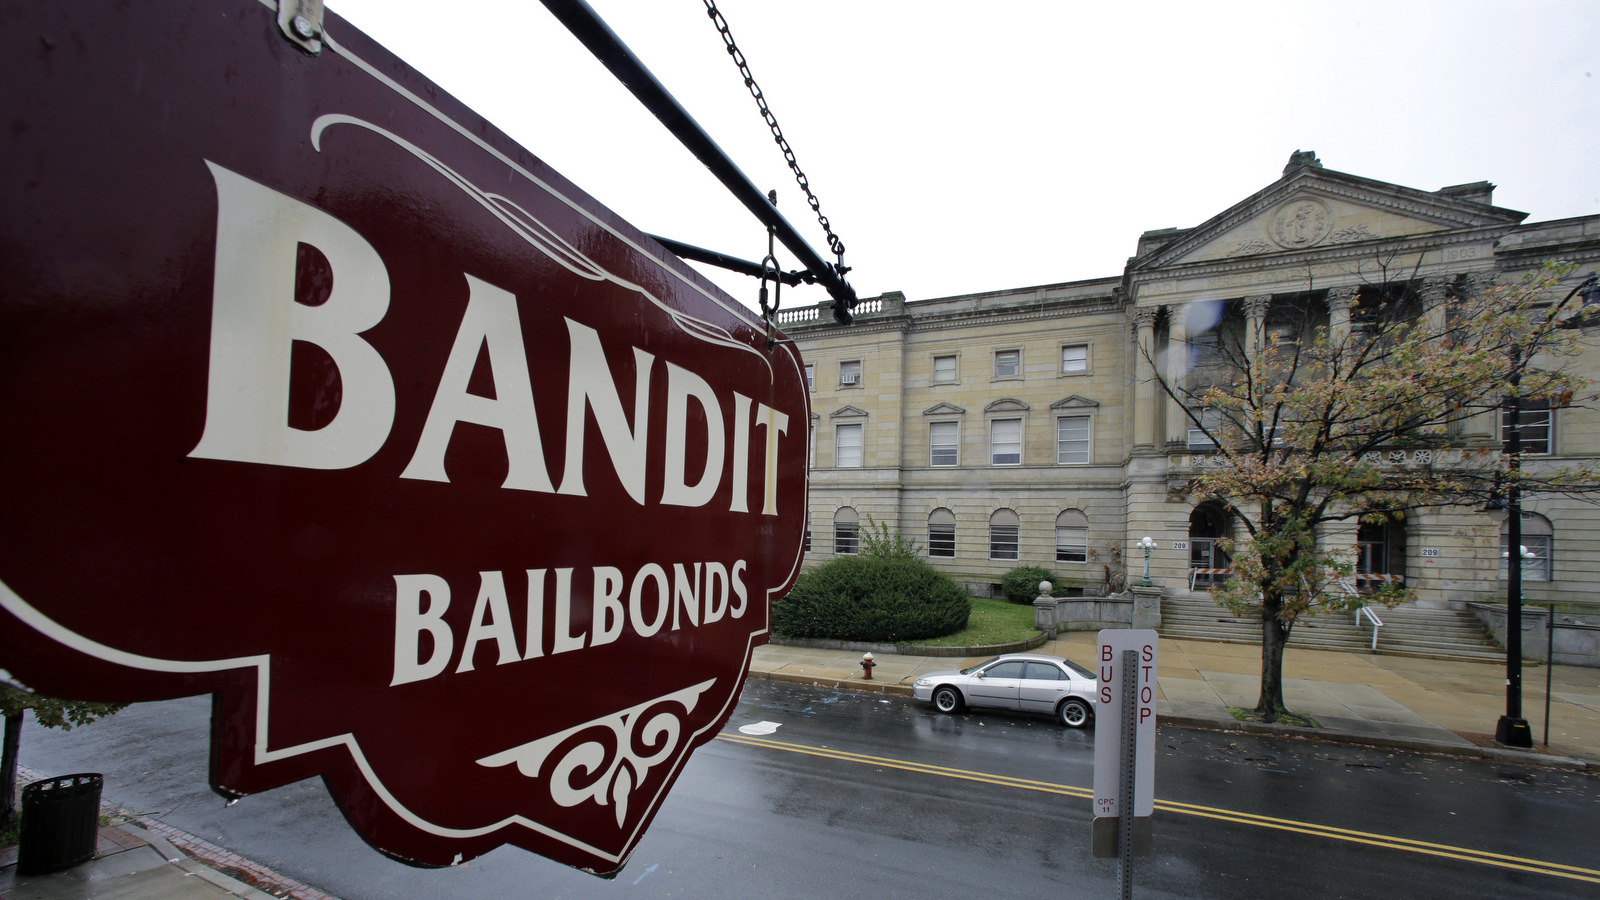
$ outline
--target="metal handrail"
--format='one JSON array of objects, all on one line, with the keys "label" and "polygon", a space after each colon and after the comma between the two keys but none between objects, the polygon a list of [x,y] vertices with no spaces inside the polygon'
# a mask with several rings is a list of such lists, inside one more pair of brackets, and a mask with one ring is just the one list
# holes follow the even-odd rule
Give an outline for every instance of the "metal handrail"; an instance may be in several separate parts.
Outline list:
[{"label": "metal handrail", "polygon": [[1370,607],[1364,606],[1356,609],[1356,626],[1360,626],[1363,615],[1371,621],[1373,628],[1373,632],[1371,648],[1375,653],[1378,640],[1379,630],[1384,624]]}]

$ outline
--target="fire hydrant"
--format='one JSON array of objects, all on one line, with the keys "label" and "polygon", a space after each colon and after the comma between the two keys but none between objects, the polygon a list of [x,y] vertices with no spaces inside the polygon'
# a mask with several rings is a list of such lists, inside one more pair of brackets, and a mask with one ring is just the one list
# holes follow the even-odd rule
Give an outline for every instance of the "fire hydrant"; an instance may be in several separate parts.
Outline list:
[{"label": "fire hydrant", "polygon": [[864,680],[872,680],[872,670],[876,664],[875,664],[872,653],[866,652],[862,660],[861,665],[864,671]]}]

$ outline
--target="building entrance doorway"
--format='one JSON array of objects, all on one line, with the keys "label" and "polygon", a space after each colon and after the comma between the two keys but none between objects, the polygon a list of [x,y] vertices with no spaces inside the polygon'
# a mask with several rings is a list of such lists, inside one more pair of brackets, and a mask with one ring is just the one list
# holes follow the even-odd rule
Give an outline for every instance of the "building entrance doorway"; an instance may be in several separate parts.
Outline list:
[{"label": "building entrance doorway", "polygon": [[1231,537],[1231,522],[1226,511],[1217,504],[1208,503],[1198,506],[1191,515],[1189,523],[1190,589],[1209,587],[1222,582],[1231,574],[1230,561],[1226,553],[1217,545],[1218,539]]},{"label": "building entrance doorway", "polygon": [[1368,592],[1378,589],[1387,581],[1404,581],[1405,557],[1405,530],[1403,522],[1385,522],[1380,524],[1362,523],[1358,529],[1357,539],[1356,586],[1359,591]]}]

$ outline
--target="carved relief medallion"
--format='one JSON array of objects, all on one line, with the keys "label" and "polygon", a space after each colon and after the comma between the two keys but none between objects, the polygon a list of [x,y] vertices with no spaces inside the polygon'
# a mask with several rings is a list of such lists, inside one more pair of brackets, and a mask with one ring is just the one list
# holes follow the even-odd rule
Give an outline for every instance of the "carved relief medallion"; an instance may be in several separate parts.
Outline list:
[{"label": "carved relief medallion", "polygon": [[1268,224],[1268,235],[1276,244],[1287,249],[1302,249],[1314,246],[1323,241],[1331,230],[1332,216],[1327,206],[1317,199],[1299,199],[1283,204],[1271,217]]}]

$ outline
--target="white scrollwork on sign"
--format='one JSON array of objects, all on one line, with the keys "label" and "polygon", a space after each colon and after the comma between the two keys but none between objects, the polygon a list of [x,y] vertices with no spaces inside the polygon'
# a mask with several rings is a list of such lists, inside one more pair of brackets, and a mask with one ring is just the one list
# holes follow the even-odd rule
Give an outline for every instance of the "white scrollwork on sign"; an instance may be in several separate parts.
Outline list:
[{"label": "white scrollwork on sign", "polygon": [[590,800],[601,806],[613,804],[619,829],[625,823],[630,795],[642,784],[651,768],[674,756],[684,735],[683,718],[694,709],[699,697],[716,682],[712,679],[476,761],[483,766],[497,767],[515,763],[523,776],[539,778],[547,760],[560,751],[546,778],[553,801],[569,808]]},{"label": "white scrollwork on sign", "polygon": [[583,251],[508,197],[483,189],[423,149],[377,125],[349,115],[324,113],[314,121],[311,133],[313,147],[319,151],[326,131],[340,125],[357,126],[390,141],[436,171],[448,182],[464,193],[534,249],[580,278],[593,281],[608,281],[637,293],[666,314],[680,330],[701,341],[752,354],[766,362],[761,353],[719,325],[691,316],[664,301],[644,287],[607,270],[589,258]]}]

